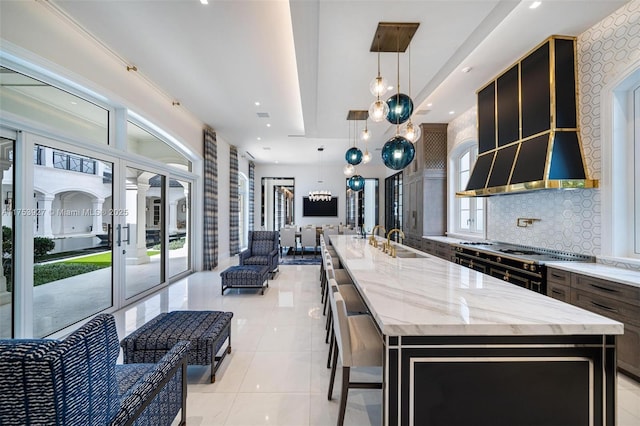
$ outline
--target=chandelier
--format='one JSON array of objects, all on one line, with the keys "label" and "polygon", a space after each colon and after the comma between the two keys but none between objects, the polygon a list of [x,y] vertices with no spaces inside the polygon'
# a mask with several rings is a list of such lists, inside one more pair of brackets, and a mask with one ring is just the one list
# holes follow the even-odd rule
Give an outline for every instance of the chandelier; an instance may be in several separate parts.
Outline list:
[{"label": "chandelier", "polygon": [[[308,195],[309,200],[313,202],[324,201],[331,201],[332,197],[331,191],[327,190],[313,190],[309,192],[309,197]],[[325,148],[321,146],[316,149],[320,153],[319,172],[319,178],[317,182],[322,185],[323,181],[321,178],[322,162],[322,154]]]},{"label": "chandelier", "polygon": [[333,198],[332,197],[331,191],[325,190],[317,190],[313,191],[309,191],[309,200],[314,202],[319,201],[329,201]]}]

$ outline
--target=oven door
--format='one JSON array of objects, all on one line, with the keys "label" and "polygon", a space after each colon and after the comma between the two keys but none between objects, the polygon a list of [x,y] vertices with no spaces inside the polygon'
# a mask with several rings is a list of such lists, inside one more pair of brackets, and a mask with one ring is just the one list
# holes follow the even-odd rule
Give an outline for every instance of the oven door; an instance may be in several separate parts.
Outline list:
[{"label": "oven door", "polygon": [[487,265],[476,259],[468,258],[460,254],[456,254],[456,263],[471,269],[487,274]]},{"label": "oven door", "polygon": [[531,289],[531,280],[529,277],[521,275],[509,270],[495,267],[491,267],[489,273],[492,276],[527,289]]}]

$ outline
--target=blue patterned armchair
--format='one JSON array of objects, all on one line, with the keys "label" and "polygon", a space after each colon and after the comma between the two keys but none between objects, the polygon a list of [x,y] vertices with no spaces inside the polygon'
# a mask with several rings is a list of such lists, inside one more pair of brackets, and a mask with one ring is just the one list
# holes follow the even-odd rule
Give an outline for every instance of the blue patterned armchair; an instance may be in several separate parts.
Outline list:
[{"label": "blue patterned armchair", "polygon": [[20,339],[0,340],[0,425],[62,425],[66,426],[143,425],[153,426],[170,425],[182,408],[180,425],[186,424],[186,360],[188,353],[189,342],[178,342],[158,363],[117,365],[120,346],[113,316],[101,313],[63,340],[37,339],[26,340]]},{"label": "blue patterned armchair", "polygon": [[239,254],[239,265],[265,265],[270,267],[269,272],[274,273],[277,271],[279,262],[278,260],[279,248],[279,231],[251,231],[248,235],[248,248]]}]

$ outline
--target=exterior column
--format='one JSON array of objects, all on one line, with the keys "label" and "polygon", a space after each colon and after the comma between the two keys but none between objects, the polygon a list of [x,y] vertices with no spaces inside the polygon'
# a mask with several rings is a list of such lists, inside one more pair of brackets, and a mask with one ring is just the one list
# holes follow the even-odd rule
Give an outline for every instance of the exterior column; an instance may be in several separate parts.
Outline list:
[{"label": "exterior column", "polygon": [[41,226],[42,231],[39,235],[50,238],[53,238],[52,225],[52,203],[55,197],[54,195],[50,194],[44,194],[40,201],[41,201],[42,205],[40,208],[42,214],[39,215],[39,219]]},{"label": "exterior column", "polygon": [[92,231],[91,233],[95,235],[103,233],[102,226],[102,210],[104,199],[102,198],[97,198],[92,201],[92,209],[93,213],[92,220],[93,220],[92,227]]},{"label": "exterior column", "polygon": [[177,214],[178,216],[177,201],[175,200],[169,203],[169,233],[173,232],[177,232]]},{"label": "exterior column", "polygon": [[[140,264],[149,263],[151,258],[147,255],[146,240],[146,194],[150,187],[147,178],[147,183],[141,183],[139,180],[135,188],[127,190],[127,201],[128,217],[135,219],[135,223],[126,222],[129,228],[128,234],[130,238],[129,249],[127,249],[127,264]],[[127,237],[127,231],[123,229],[123,238]]]}]

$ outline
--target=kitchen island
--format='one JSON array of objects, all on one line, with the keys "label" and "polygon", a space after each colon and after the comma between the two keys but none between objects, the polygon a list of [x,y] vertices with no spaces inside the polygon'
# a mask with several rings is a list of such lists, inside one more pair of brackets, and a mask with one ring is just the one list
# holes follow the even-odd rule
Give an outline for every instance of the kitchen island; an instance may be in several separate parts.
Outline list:
[{"label": "kitchen island", "polygon": [[393,258],[355,236],[332,235],[331,240],[342,265],[351,276],[380,330],[384,340],[383,424],[388,425],[493,425],[615,425],[615,391],[616,379],[615,336],[624,332],[620,323],[404,246],[397,244],[397,257]]}]

